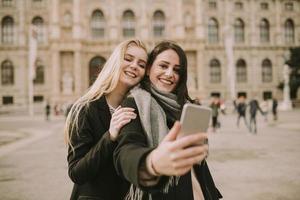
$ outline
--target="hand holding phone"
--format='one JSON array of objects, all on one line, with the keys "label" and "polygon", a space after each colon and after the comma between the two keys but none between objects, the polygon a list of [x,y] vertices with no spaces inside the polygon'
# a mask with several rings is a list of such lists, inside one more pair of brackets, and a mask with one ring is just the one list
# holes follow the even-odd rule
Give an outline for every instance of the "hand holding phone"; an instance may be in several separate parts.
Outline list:
[{"label": "hand holding phone", "polygon": [[196,133],[203,132],[207,132],[208,126],[209,128],[209,123],[211,116],[211,109],[208,107],[192,104],[189,103],[184,105],[180,120],[181,126],[181,131],[180,136],[183,136]]}]

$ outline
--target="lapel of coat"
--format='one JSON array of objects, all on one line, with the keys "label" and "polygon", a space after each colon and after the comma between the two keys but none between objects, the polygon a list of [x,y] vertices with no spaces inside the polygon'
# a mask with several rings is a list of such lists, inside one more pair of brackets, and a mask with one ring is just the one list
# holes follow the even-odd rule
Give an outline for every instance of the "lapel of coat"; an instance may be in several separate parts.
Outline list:
[{"label": "lapel of coat", "polygon": [[97,104],[97,108],[99,111],[99,116],[103,123],[104,127],[104,128],[108,130],[110,125],[111,116],[108,105],[106,101],[106,99],[103,95],[99,100],[96,101],[98,101]]}]

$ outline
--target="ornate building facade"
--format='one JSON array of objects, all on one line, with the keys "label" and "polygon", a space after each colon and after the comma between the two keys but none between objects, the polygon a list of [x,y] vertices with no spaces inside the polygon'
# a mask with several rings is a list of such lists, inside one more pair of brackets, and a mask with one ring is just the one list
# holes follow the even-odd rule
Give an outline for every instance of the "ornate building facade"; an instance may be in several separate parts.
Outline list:
[{"label": "ornate building facade", "polygon": [[189,90],[192,96],[207,99],[212,95],[220,95],[221,98],[231,100],[233,96],[244,95],[248,97],[269,98],[273,96],[282,97],[282,92],[277,90],[277,86],[283,78],[282,71],[289,48],[300,46],[300,0],[87,0],[1,0],[0,13],[1,24],[0,31],[0,63],[1,67],[0,86],[0,111],[26,110],[29,101],[28,88],[28,51],[29,45],[28,38],[30,25],[36,26],[38,46],[36,66],[36,73],[33,89],[33,99],[36,108],[46,101],[53,105],[60,105],[74,100],[84,93],[93,81],[115,46],[120,42],[128,38],[139,38],[145,42],[149,50],[158,42],[164,39],[174,40],[180,44],[187,53],[189,77]]}]

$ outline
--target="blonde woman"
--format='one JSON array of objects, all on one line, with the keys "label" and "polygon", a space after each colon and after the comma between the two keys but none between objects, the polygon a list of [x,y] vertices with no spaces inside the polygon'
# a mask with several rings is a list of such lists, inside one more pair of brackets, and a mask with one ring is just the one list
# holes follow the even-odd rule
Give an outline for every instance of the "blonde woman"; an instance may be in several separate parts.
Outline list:
[{"label": "blonde woman", "polygon": [[68,165],[69,175],[74,184],[71,200],[96,199],[102,200],[123,199],[127,191],[127,184],[118,177],[113,166],[113,152],[116,146],[116,139],[122,127],[136,117],[134,109],[120,106],[120,104],[128,92],[133,86],[137,85],[144,76],[147,59],[147,53],[144,44],[138,40],[128,40],[118,45],[110,56],[96,80],[87,93],[78,99],[71,108],[66,120],[65,131],[66,141],[68,144]]}]

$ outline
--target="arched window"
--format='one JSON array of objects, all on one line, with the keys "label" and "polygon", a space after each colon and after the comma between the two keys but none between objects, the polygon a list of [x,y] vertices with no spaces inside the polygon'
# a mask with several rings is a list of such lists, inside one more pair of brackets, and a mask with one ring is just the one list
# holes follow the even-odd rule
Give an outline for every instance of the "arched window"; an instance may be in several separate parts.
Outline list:
[{"label": "arched window", "polygon": [[14,21],[12,17],[8,16],[7,16],[3,18],[1,26],[2,30],[2,43],[5,44],[11,44],[13,43],[14,35]]},{"label": "arched window", "polygon": [[245,27],[244,22],[240,19],[236,19],[234,25],[234,34],[235,42],[238,43],[243,43],[245,40]]},{"label": "arched window", "polygon": [[34,84],[44,84],[44,67],[41,61],[39,60],[37,60],[36,65],[36,70],[35,75]]},{"label": "arched window", "polygon": [[135,35],[135,18],[134,13],[130,10],[126,10],[123,14],[122,26],[123,28],[123,36],[126,37],[134,37]]},{"label": "arched window", "polygon": [[268,82],[272,82],[272,64],[270,60],[269,59],[265,59],[264,61],[263,59],[262,66],[262,82],[266,83]]},{"label": "arched window", "polygon": [[242,59],[241,59],[237,61],[236,68],[236,79],[238,83],[246,83],[247,81],[247,73],[246,62]]},{"label": "arched window", "polygon": [[103,57],[97,56],[95,57],[90,60],[89,67],[89,85],[92,85],[97,78],[97,77],[106,61]]},{"label": "arched window", "polygon": [[103,12],[101,10],[97,10],[92,13],[91,24],[91,33],[93,38],[103,38],[105,33],[105,20]]},{"label": "arched window", "polygon": [[221,81],[221,68],[220,63],[217,59],[213,59],[212,61],[211,59],[210,66],[210,82],[213,83],[220,83]]},{"label": "arched window", "polygon": [[270,40],[270,27],[269,23],[267,19],[262,19],[260,23],[260,41],[263,43],[269,42]]},{"label": "arched window", "polygon": [[218,43],[219,39],[219,35],[218,30],[219,32],[218,24],[217,20],[213,18],[210,18],[208,24],[208,39],[209,43]]},{"label": "arched window", "polygon": [[295,42],[294,41],[295,30],[294,23],[291,19],[287,19],[284,24],[284,28],[285,42],[288,44]]},{"label": "arched window", "polygon": [[12,62],[8,60],[4,61],[1,65],[1,81],[2,85],[13,85],[14,83],[14,68]]},{"label": "arched window", "polygon": [[37,42],[39,43],[43,43],[44,41],[44,21],[41,17],[37,16],[38,17],[34,17],[32,21],[32,24],[36,27],[37,35]]},{"label": "arched window", "polygon": [[153,33],[154,37],[160,37],[164,36],[165,26],[165,16],[163,12],[161,11],[156,11],[153,16]]}]

